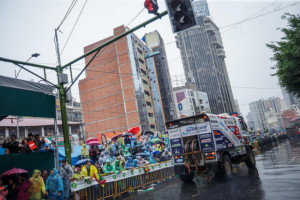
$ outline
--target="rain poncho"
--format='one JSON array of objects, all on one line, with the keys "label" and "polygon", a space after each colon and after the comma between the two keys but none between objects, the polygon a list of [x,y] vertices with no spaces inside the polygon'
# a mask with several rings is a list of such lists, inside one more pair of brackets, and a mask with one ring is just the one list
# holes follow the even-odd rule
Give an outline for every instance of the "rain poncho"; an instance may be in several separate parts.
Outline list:
[{"label": "rain poncho", "polygon": [[33,173],[32,178],[33,179],[31,183],[28,192],[29,190],[29,199],[32,200],[41,200],[42,198],[42,194],[45,194],[45,185],[42,177],[39,175],[37,178],[35,177],[37,173],[41,174],[40,170],[35,169]]},{"label": "rain poncho", "polygon": [[100,156],[98,160],[98,161],[101,166],[104,165],[107,159],[107,158],[104,153],[105,152],[101,152]]},{"label": "rain poncho", "polygon": [[134,168],[139,167],[138,164],[138,160],[137,159],[133,159],[133,160],[132,164]]},{"label": "rain poncho", "polygon": [[116,152],[116,146],[114,144],[110,144],[111,150],[113,153],[114,155]]},{"label": "rain poncho", "polygon": [[86,144],[83,144],[81,150],[81,156],[82,154],[85,158],[89,158],[89,152],[86,146]]},{"label": "rain poncho", "polygon": [[81,174],[85,177],[87,177],[96,178],[99,182],[100,178],[98,174],[98,171],[96,167],[92,165],[90,165],[90,172],[88,175],[88,171],[86,165],[84,165],[84,166],[81,170]]},{"label": "rain poncho", "polygon": [[156,147],[156,151],[157,151],[161,152],[162,150],[162,148],[160,144],[157,144]]},{"label": "rain poncho", "polygon": [[128,157],[126,163],[125,161],[125,166],[128,171],[131,167],[134,167],[132,162],[132,158],[130,157]]},{"label": "rain poncho", "polygon": [[132,154],[127,150],[129,149],[125,149],[124,153],[125,157],[130,156]]},{"label": "rain poncho", "polygon": [[[115,173],[114,167],[110,162],[110,160],[107,160],[106,164],[103,166],[103,172],[106,174],[110,174],[111,172]],[[110,163],[110,165],[107,164]]]},{"label": "rain poncho", "polygon": [[[48,191],[48,197],[49,199],[62,200],[64,199],[64,190],[62,177],[58,174],[58,171],[54,168],[53,167],[54,172],[53,176],[50,174],[47,179],[46,186],[46,191]],[[60,197],[58,197],[58,193],[60,192],[61,193]]]},{"label": "rain poncho", "polygon": [[137,138],[134,136],[132,136],[131,143],[131,148],[134,148],[136,146],[137,142]]},{"label": "rain poncho", "polygon": [[123,167],[122,169],[121,162],[118,160],[116,160],[113,164],[114,168],[114,172],[117,173],[121,172],[122,170],[123,172]]},{"label": "rain poncho", "polygon": [[112,164],[115,160],[115,157],[112,155],[113,156],[109,155],[107,158]]}]

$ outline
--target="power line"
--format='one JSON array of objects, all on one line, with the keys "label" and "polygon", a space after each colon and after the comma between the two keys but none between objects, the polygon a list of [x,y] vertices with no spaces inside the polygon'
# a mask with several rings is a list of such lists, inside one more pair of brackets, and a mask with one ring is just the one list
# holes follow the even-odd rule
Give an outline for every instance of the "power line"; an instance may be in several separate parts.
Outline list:
[{"label": "power line", "polygon": [[86,0],[79,14],[79,15],[76,20],[75,24],[74,24],[72,29],[63,47],[61,51],[61,55],[62,55],[65,48],[74,30],[78,22],[79,18],[80,18],[83,11],[86,5],[87,1],[88,0]]},{"label": "power line", "polygon": [[74,7],[77,2],[77,0],[73,0],[66,13],[62,20],[57,29],[59,29],[66,19]]},{"label": "power line", "polygon": [[127,27],[140,15],[145,8],[142,8],[142,9],[130,22],[127,26]]}]

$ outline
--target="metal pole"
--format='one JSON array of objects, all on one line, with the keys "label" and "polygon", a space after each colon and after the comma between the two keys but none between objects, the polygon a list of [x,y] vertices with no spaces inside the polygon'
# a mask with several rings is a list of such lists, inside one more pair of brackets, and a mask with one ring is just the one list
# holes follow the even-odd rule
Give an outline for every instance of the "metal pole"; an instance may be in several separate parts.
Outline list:
[{"label": "metal pole", "polygon": [[58,169],[59,165],[58,149],[58,136],[57,132],[58,134],[57,130],[58,126],[57,125],[57,111],[56,106],[55,104],[56,115],[54,120],[55,130],[55,168]]},{"label": "metal pole", "polygon": [[19,116],[17,116],[17,137],[19,140]]},{"label": "metal pole", "polygon": [[60,78],[62,74],[62,71],[60,55],[57,32],[58,30],[59,29],[55,29],[55,42],[57,55],[58,63],[59,64],[56,69],[57,69],[58,87],[60,102],[61,111],[62,125],[63,134],[64,140],[65,154],[67,162],[71,165],[72,165],[71,154],[70,144],[69,135],[68,123],[66,105],[66,101],[65,96],[66,92],[65,91],[64,86],[61,82]]}]

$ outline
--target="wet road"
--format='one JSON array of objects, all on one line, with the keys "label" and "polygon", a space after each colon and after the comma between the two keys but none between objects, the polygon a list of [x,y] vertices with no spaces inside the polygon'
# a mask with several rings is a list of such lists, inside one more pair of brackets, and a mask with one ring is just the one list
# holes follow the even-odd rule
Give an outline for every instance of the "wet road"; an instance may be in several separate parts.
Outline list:
[{"label": "wet road", "polygon": [[300,142],[291,141],[293,142],[286,142],[266,152],[256,155],[257,170],[248,171],[248,168],[243,164],[239,165],[234,168],[234,175],[232,180],[227,182],[223,181],[217,181],[213,183],[207,183],[203,177],[196,177],[193,184],[186,184],[181,182],[179,178],[174,178],[170,180],[163,182],[158,185],[151,191],[146,192],[142,191],[136,191],[120,199],[133,200],[137,199],[146,200],[166,199],[171,200],[198,199],[209,200],[239,200],[243,199],[264,200],[291,199],[300,199]]}]

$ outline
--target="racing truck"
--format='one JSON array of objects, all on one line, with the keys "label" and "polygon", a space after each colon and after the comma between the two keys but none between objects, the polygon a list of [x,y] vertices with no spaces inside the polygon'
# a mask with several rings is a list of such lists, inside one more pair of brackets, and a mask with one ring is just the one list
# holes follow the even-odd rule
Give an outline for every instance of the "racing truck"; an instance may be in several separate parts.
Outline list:
[{"label": "racing truck", "polygon": [[172,121],[166,123],[168,133],[174,162],[174,170],[176,175],[178,175],[183,182],[191,182],[196,174],[206,173],[211,172],[227,180],[232,179],[232,164],[238,164],[244,161],[249,169],[257,167],[254,154],[253,155],[251,144],[249,146],[248,129],[243,117],[234,117],[227,114],[216,115],[210,114],[202,114]]}]

